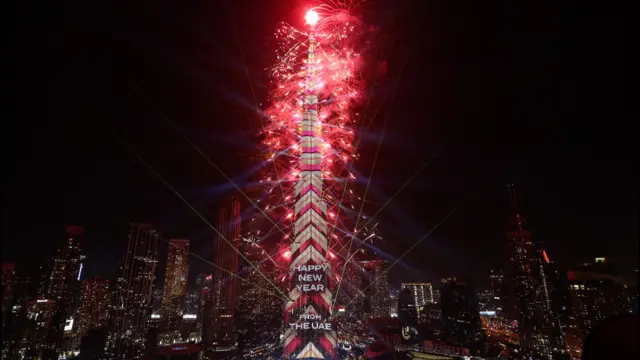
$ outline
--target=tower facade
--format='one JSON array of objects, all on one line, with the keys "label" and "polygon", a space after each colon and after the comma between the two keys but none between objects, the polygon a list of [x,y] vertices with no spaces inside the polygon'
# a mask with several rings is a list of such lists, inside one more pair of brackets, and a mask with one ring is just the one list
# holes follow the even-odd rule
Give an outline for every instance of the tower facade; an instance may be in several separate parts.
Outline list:
[{"label": "tower facade", "polygon": [[513,294],[517,310],[518,329],[520,340],[520,345],[526,352],[544,359],[550,359],[558,352],[564,352],[564,345],[557,342],[562,338],[558,335],[559,327],[556,314],[552,311],[549,299],[549,285],[545,271],[542,250],[538,243],[534,242],[525,220],[519,209],[514,185],[510,184],[509,188],[512,207],[507,237],[509,247],[508,251],[510,258],[508,278],[511,288],[509,292]]},{"label": "tower facade", "polygon": [[108,320],[108,291],[109,281],[98,277],[94,277],[82,281],[82,292],[79,309],[76,316],[76,320],[78,325],[78,335],[81,339],[89,330],[106,325]]},{"label": "tower facade", "polygon": [[282,312],[283,306],[282,299],[265,290],[273,290],[272,283],[278,282],[279,268],[274,262],[265,259],[265,250],[256,243],[246,241],[243,245],[243,252],[250,263],[244,264],[239,274],[244,279],[239,286],[238,310],[236,327],[239,335],[238,341],[241,352],[237,357],[268,351],[269,347],[278,344],[282,326]]},{"label": "tower facade", "polygon": [[441,302],[440,300],[442,319],[443,323],[452,342],[469,349],[474,353],[477,351],[482,332],[478,303],[478,299],[473,287],[468,281],[461,280],[447,281],[440,287]]},{"label": "tower facade", "polygon": [[225,353],[230,354],[235,350],[236,339],[234,330],[235,322],[235,313],[237,298],[238,282],[236,277],[231,274],[237,274],[238,266],[238,256],[240,244],[241,214],[241,204],[238,196],[232,196],[223,203],[220,209],[218,221],[218,229],[219,233],[214,244],[214,262],[217,266],[213,269],[212,284],[212,289],[205,305],[205,316],[203,328],[203,349],[210,359],[212,353]]},{"label": "tower facade", "polygon": [[13,291],[15,278],[15,265],[12,263],[2,262],[2,276],[1,280],[2,284],[2,326],[3,332],[6,321],[10,314],[10,305],[11,299],[13,295]]},{"label": "tower facade", "polygon": [[414,304],[414,306],[419,317],[422,313],[422,309],[425,305],[434,303],[434,299],[433,288],[431,283],[405,283],[401,284],[401,289],[406,289],[410,291]]},{"label": "tower facade", "polygon": [[[292,260],[290,265],[289,274],[291,281],[289,300],[285,307],[284,321],[286,328],[284,335],[283,352],[285,358],[335,358],[337,345],[336,334],[330,321],[333,304],[333,295],[330,290],[330,275],[332,270],[327,258],[328,251],[326,214],[327,208],[323,192],[322,154],[320,149],[323,144],[322,137],[322,125],[318,115],[318,91],[322,85],[319,78],[321,68],[317,66],[315,55],[316,41],[311,28],[308,45],[308,54],[306,64],[306,80],[304,86],[303,111],[298,130],[300,138],[300,172],[295,188],[296,201],[294,214],[295,220],[293,232],[294,239],[291,245]],[[312,28],[317,20],[317,14],[307,12],[307,21]]]},{"label": "tower facade", "polygon": [[172,340],[179,340],[180,336],[180,328],[187,291],[188,267],[189,245],[189,240],[183,239],[171,239],[169,243],[168,254],[165,275],[163,300],[162,301],[162,318],[164,322],[164,336],[168,338],[170,344]]},{"label": "tower facade", "polygon": [[157,250],[159,234],[152,225],[138,223],[130,225],[128,245],[115,288],[111,305],[111,318],[106,353],[109,359],[138,359],[144,355],[147,341],[147,335],[152,307],[152,298],[156,273],[157,261]]},{"label": "tower facade", "polygon": [[49,342],[48,348],[58,354],[62,353],[63,349],[63,344],[64,330],[67,319],[71,317],[74,313],[80,287],[80,279],[84,257],[81,249],[82,239],[84,232],[84,228],[80,226],[67,226],[65,241],[58,249],[49,267],[50,271],[46,273],[46,279],[43,284],[45,291],[44,295],[47,299],[52,300],[54,311],[52,315],[50,324],[46,328],[48,332],[46,339],[41,337],[37,341],[45,341]]}]

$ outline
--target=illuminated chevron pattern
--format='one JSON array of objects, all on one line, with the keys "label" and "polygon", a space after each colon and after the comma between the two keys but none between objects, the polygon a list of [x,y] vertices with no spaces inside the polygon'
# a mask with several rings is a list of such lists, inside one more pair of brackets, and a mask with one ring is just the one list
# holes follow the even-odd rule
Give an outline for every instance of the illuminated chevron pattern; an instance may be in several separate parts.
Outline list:
[{"label": "illuminated chevron pattern", "polygon": [[[294,329],[289,325],[294,323],[299,324],[306,321],[299,318],[302,314],[321,316],[321,322],[328,322],[332,305],[332,294],[329,289],[329,278],[331,269],[326,259],[328,249],[327,238],[326,204],[323,199],[322,155],[320,150],[322,142],[321,123],[318,118],[317,76],[314,56],[315,40],[311,36],[309,44],[303,115],[298,128],[301,139],[300,176],[295,188],[297,200],[295,206],[294,240],[291,245],[292,261],[290,267],[290,273],[292,281],[289,297],[284,316],[286,329],[284,336],[283,353],[286,359],[335,359],[337,344],[335,330]],[[324,291],[302,292],[296,287],[298,279],[295,272],[298,267],[309,265],[326,265],[323,276]]]}]

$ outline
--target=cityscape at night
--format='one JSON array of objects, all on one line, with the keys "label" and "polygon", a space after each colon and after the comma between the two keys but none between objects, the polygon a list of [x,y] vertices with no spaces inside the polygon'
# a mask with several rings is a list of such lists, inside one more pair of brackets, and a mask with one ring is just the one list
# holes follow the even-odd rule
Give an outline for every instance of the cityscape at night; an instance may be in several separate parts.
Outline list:
[{"label": "cityscape at night", "polygon": [[140,1],[82,2],[61,5],[16,4],[9,47],[15,115],[3,124],[7,156],[2,254],[2,360],[265,359],[461,359],[576,360],[636,358],[638,351],[638,226],[632,133],[624,98],[624,10],[614,5],[602,8],[585,5],[392,0],[230,0],[191,2]]}]

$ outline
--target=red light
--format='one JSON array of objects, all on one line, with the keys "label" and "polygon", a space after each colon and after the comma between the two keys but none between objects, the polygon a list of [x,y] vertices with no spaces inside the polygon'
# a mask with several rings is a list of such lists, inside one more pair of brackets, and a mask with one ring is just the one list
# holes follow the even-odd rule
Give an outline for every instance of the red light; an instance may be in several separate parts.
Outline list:
[{"label": "red light", "polygon": [[289,259],[291,256],[291,252],[290,250],[286,250],[283,255],[284,258]]},{"label": "red light", "polygon": [[547,254],[545,250],[543,250],[542,253],[544,260],[546,263],[550,263],[550,259],[549,259]]},{"label": "red light", "polygon": [[328,252],[329,257],[333,259],[334,257],[335,259],[335,256],[332,252]]}]

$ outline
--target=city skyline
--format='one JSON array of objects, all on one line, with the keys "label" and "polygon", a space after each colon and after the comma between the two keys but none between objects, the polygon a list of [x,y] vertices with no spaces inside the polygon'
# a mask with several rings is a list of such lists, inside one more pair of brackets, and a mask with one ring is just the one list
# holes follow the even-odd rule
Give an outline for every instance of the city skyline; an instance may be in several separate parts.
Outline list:
[{"label": "city skyline", "polygon": [[96,3],[69,6],[60,22],[47,10],[34,24],[34,9],[20,4],[9,52],[13,55],[16,118],[4,125],[9,149],[3,257],[3,357],[53,359],[60,355],[136,359],[164,356],[179,348],[202,360],[228,360],[236,357],[345,358],[417,351],[431,354],[568,360],[581,358],[583,340],[606,318],[637,312],[638,222],[631,145],[636,142],[626,125],[623,21],[616,5],[600,10],[587,5],[459,4],[419,1],[357,0],[304,3],[294,0],[262,2],[239,0],[193,6],[174,3],[130,4],[125,12]]}]

